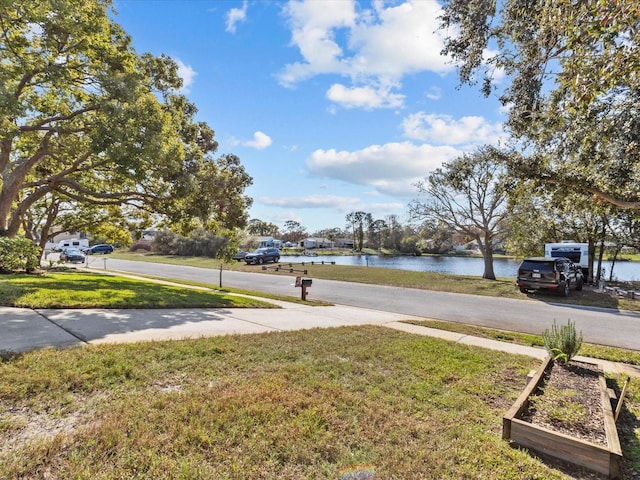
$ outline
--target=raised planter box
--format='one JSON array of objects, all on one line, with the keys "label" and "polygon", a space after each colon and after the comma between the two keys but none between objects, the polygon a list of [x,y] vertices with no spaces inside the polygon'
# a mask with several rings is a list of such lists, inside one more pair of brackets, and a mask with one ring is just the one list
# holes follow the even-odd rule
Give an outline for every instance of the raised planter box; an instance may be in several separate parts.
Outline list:
[{"label": "raised planter box", "polygon": [[612,479],[621,478],[622,454],[610,398],[602,369],[598,367],[599,375],[598,382],[604,415],[605,428],[607,443],[606,447],[544,428],[520,419],[528,407],[530,398],[542,383],[546,372],[552,368],[552,359],[549,357],[528,384],[515,403],[503,417],[503,439],[508,440],[516,446],[523,447],[540,454],[563,460],[572,464],[582,466],[605,475]]}]

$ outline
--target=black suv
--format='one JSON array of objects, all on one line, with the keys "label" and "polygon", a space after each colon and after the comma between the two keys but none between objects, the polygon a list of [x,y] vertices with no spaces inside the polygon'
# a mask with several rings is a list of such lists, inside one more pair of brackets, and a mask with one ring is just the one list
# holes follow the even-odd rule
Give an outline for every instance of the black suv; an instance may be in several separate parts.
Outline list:
[{"label": "black suv", "polygon": [[573,288],[578,291],[582,290],[584,282],[584,278],[581,268],[571,262],[568,258],[562,257],[555,258],[547,257],[531,257],[523,260],[518,269],[516,284],[522,293],[528,293],[529,291],[545,289],[555,291],[564,296],[569,296],[570,289]]},{"label": "black suv", "polygon": [[280,256],[279,249],[275,248],[266,247],[264,248],[259,248],[252,252],[245,255],[242,259],[248,264],[262,264],[271,261],[275,263],[279,262]]}]

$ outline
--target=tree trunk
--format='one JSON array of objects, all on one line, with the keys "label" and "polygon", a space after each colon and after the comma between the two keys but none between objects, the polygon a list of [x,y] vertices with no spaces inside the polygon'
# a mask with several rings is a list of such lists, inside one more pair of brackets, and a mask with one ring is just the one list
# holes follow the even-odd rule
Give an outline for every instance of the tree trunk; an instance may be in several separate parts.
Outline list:
[{"label": "tree trunk", "polygon": [[587,283],[591,284],[595,284],[594,278],[594,274],[595,252],[595,248],[596,248],[594,239],[590,236],[588,239],[588,272]]},{"label": "tree trunk", "polygon": [[476,236],[476,241],[478,242],[481,252],[483,256],[484,264],[484,272],[482,278],[492,280],[496,280],[494,271],[493,256],[493,246],[492,242],[491,233],[485,230],[484,237],[483,241],[481,241],[480,236]]},{"label": "tree trunk", "polygon": [[483,278],[492,280],[496,280],[494,271],[493,256],[492,248],[487,248],[483,255],[484,263],[484,269]]},{"label": "tree trunk", "polygon": [[598,257],[597,276],[593,279],[596,281],[603,277],[602,272],[602,264],[604,253],[605,247],[605,243],[604,236],[601,240],[600,245],[600,249]]}]

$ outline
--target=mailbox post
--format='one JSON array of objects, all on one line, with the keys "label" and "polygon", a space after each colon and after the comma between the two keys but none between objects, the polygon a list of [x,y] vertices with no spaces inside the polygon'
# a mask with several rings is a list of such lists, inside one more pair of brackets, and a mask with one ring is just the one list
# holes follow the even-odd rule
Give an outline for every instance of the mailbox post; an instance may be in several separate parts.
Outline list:
[{"label": "mailbox post", "polygon": [[312,284],[312,280],[310,279],[306,279],[299,276],[296,279],[295,286],[301,288],[301,298],[304,302],[306,300],[307,292],[307,288],[309,288]]}]

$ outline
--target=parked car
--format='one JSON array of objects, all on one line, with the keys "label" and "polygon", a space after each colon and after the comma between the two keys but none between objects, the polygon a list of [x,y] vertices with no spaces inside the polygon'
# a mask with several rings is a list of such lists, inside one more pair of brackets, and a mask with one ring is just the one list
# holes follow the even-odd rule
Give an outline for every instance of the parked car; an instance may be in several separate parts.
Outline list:
[{"label": "parked car", "polygon": [[89,255],[96,254],[108,254],[113,253],[114,249],[112,245],[108,244],[98,244],[92,246],[85,250],[85,253]]},{"label": "parked car", "polygon": [[78,248],[66,248],[61,251],[60,256],[60,260],[64,262],[78,263],[82,263],[85,261],[85,257],[82,253]]},{"label": "parked car", "polygon": [[277,263],[280,258],[280,254],[279,249],[275,248],[267,247],[259,248],[252,252],[245,255],[243,259],[248,264],[261,264],[266,263],[270,261]]},{"label": "parked car", "polygon": [[249,252],[243,251],[239,251],[231,258],[238,261],[242,261],[248,253]]},{"label": "parked car", "polygon": [[524,293],[537,290],[547,290],[554,291],[564,296],[569,296],[570,289],[574,289],[578,291],[582,290],[584,283],[584,278],[581,267],[572,263],[568,258],[562,257],[531,257],[523,260],[518,269],[516,284],[520,291]]}]

